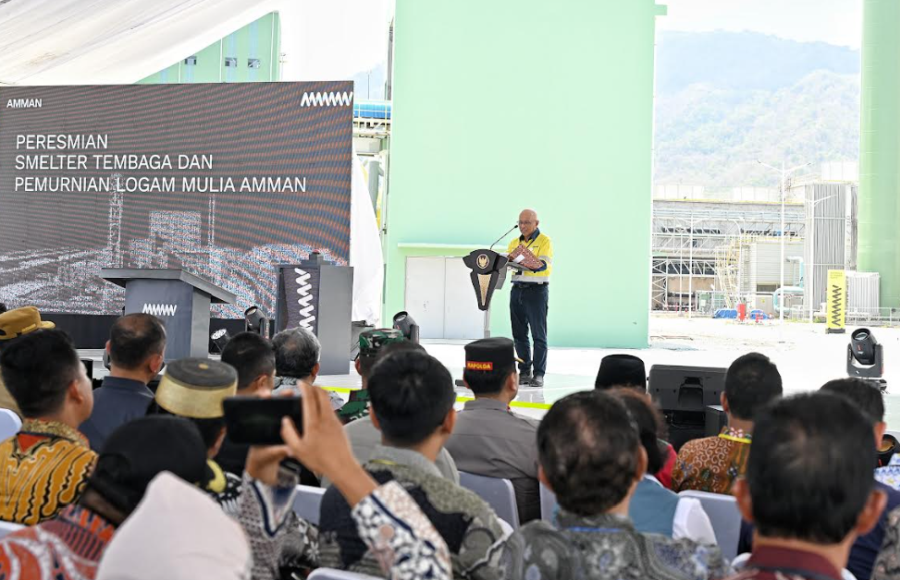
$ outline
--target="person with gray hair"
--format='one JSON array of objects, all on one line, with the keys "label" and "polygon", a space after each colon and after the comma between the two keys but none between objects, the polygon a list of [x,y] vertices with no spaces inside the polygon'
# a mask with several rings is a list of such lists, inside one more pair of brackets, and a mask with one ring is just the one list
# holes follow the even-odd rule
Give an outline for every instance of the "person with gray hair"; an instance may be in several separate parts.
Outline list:
[{"label": "person with gray hair", "polygon": [[[276,368],[275,390],[276,394],[289,390],[299,395],[300,391],[299,383],[314,384],[320,369],[319,361],[321,349],[321,345],[317,337],[310,331],[302,327],[298,327],[278,332],[273,339]],[[333,392],[329,392],[332,407],[336,410],[340,409],[344,404],[343,398]]]}]

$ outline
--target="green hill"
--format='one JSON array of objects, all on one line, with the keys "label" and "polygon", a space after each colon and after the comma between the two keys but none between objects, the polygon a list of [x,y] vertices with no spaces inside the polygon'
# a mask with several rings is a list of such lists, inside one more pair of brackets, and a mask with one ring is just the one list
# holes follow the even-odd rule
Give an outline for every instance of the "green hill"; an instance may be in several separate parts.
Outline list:
[{"label": "green hill", "polygon": [[815,166],[824,161],[857,161],[859,146],[859,55],[855,50],[818,43],[799,43],[756,33],[662,33],[657,51],[657,90],[655,128],[655,184],[681,183],[703,185],[711,189],[725,189],[739,185],[776,186],[778,177],[756,163],[756,158],[775,165],[785,156],[790,164],[812,162]]}]

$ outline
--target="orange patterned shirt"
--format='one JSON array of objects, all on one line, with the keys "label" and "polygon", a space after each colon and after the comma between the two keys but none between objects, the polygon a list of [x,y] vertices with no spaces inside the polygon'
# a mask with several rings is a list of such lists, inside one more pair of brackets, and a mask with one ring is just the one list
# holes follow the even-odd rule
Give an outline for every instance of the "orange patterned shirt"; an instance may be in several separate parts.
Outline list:
[{"label": "orange patterned shirt", "polygon": [[679,450],[672,475],[672,491],[695,490],[723,494],[731,494],[733,484],[736,479],[745,475],[750,448],[750,437],[742,432],[727,428],[718,436],[693,440],[688,442]]},{"label": "orange patterned shirt", "polygon": [[26,419],[17,435],[0,443],[0,520],[31,525],[53,518],[67,506],[74,503],[81,495],[98,456],[90,449],[87,439],[76,430],[61,423],[30,419]]}]

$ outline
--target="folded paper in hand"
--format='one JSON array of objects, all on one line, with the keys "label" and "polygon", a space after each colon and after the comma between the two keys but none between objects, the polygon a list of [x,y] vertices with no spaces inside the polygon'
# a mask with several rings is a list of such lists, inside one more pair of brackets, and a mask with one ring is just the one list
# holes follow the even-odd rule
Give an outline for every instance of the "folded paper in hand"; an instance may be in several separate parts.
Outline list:
[{"label": "folded paper in hand", "polygon": [[514,262],[532,270],[536,270],[543,267],[543,262],[534,255],[529,249],[522,245],[518,245],[509,255],[509,259]]}]

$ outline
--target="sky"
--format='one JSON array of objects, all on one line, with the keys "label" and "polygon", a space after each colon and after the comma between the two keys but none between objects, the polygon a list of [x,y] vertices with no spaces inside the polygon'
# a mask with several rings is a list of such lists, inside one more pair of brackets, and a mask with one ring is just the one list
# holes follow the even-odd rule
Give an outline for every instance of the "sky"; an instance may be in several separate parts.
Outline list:
[{"label": "sky", "polygon": [[700,31],[722,30],[731,31],[754,31],[803,42],[820,41],[859,49],[861,42],[862,16],[862,0],[657,0],[658,4],[668,5],[668,15],[658,19],[659,30]]},{"label": "sky", "polygon": [[[394,0],[329,0],[325,2],[282,0],[281,12],[283,30],[282,49],[285,55],[283,80],[331,80],[348,79],[357,73],[369,70],[386,60],[389,24],[394,12]],[[703,31],[721,30],[732,31],[752,31],[805,42],[820,41],[859,49],[861,42],[862,0],[656,0],[668,7],[668,15],[658,19],[658,30]],[[613,2],[628,0],[605,0]]]},{"label": "sky", "polygon": [[289,81],[316,80],[345,80],[360,72],[369,70],[387,60],[389,27],[394,7],[394,0],[328,0],[324,2],[289,0],[284,0],[279,10],[282,20],[282,51],[285,55],[282,79]]}]

